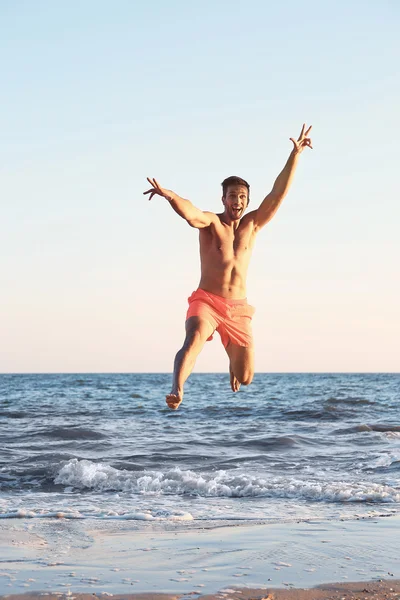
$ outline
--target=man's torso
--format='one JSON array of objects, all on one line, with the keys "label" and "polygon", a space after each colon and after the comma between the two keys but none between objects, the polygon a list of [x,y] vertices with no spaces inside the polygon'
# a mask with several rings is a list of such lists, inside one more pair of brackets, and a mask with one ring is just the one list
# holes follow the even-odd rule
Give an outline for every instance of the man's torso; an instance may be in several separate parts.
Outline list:
[{"label": "man's torso", "polygon": [[200,236],[201,278],[199,287],[214,294],[231,299],[246,298],[246,278],[251,255],[255,240],[253,221],[248,214],[242,218],[238,227],[234,229],[221,220],[221,215],[217,215],[213,223],[208,227],[200,230]]}]

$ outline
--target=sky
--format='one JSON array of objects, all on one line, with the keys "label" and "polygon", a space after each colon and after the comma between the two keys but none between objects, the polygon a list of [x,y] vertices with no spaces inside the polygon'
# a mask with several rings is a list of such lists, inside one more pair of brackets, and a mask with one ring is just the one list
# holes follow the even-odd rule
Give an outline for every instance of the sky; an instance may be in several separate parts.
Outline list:
[{"label": "sky", "polygon": [[[204,0],[200,3],[179,0],[139,2],[94,0],[61,2],[46,0],[0,1],[0,206],[0,372],[171,372],[174,355],[183,343],[187,298],[199,283],[198,232],[187,225],[161,197],[148,202],[143,193],[148,175],[205,210],[222,211],[220,181],[235,173],[251,184],[251,208],[255,208],[269,191],[293,147],[288,138],[299,135],[302,123],[312,124],[313,150],[303,151],[292,188],[277,214],[258,236],[248,276],[248,301],[257,308],[253,321],[257,372],[400,372],[400,303],[400,196],[399,192],[400,60],[400,4],[395,0],[273,1]],[[217,335],[203,350],[194,369],[199,372],[227,371],[227,357]]]}]

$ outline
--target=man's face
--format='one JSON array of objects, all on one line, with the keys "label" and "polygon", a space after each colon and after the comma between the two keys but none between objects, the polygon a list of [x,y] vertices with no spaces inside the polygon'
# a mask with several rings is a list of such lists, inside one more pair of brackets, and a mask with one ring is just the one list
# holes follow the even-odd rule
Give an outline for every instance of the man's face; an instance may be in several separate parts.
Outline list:
[{"label": "man's face", "polygon": [[231,220],[237,220],[241,218],[247,206],[248,202],[248,191],[246,187],[239,185],[231,185],[227,187],[226,195],[222,199],[227,214]]}]

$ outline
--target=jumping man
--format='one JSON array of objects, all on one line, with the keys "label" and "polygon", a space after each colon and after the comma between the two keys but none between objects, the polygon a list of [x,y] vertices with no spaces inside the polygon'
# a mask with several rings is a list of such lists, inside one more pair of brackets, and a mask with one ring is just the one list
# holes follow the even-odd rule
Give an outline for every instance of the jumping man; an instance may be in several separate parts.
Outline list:
[{"label": "jumping man", "polygon": [[303,125],[299,139],[290,138],[294,146],[284,168],[277,178],[270,193],[266,196],[258,208],[244,215],[249,202],[249,184],[239,177],[231,176],[222,182],[222,202],[225,210],[220,214],[200,211],[190,201],[180,197],[172,191],[162,188],[155,179],[147,178],[152,187],[143,194],[150,194],[149,201],[156,195],[164,197],[178,215],[185,219],[190,226],[199,229],[201,272],[199,287],[189,298],[189,306],[186,317],[186,336],[182,347],[175,356],[172,390],[166,397],[167,405],[172,409],[177,409],[183,398],[183,387],[194,366],[197,357],[207,340],[211,340],[214,332],[218,331],[229,358],[230,383],[233,391],[238,391],[241,384],[246,385],[251,383],[254,373],[254,349],[251,325],[254,308],[246,302],[246,280],[248,267],[256,235],[273,217],[290,187],[297,165],[299,156],[306,146],[312,148],[310,136],[311,127]]}]

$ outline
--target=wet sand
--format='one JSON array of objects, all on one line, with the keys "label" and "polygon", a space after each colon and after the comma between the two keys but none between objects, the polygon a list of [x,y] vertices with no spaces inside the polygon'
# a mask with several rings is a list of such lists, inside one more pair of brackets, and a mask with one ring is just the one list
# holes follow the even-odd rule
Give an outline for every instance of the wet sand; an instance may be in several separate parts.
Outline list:
[{"label": "wet sand", "polygon": [[[188,600],[192,597],[198,600],[368,600],[400,600],[400,580],[388,582],[360,582],[327,584],[309,589],[263,589],[257,590],[225,588],[213,595],[171,594],[144,593],[112,595],[113,600]],[[45,598],[49,600],[71,599],[78,600],[93,600],[94,596],[102,598],[111,596],[95,593],[77,594],[48,594],[28,593],[6,596],[0,596],[2,598],[6,597],[10,600],[37,600]]]},{"label": "wet sand", "polygon": [[53,519],[9,519],[0,521],[0,596],[32,598],[89,598],[94,596],[121,598],[173,598],[186,600],[192,598],[227,600],[231,598],[293,600],[297,599],[336,600],[400,598],[400,516],[346,521],[316,521],[244,525],[228,523],[223,527],[214,527],[212,523],[193,523],[184,527],[171,524],[157,526],[133,521],[109,521]]}]

